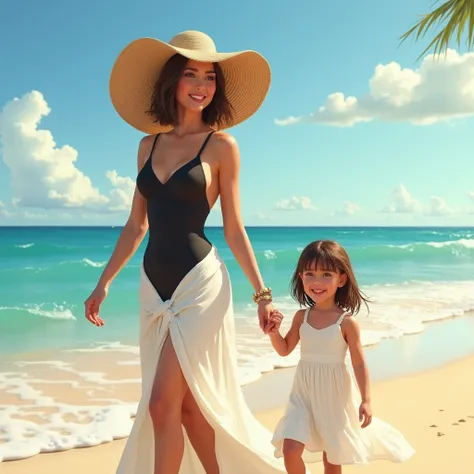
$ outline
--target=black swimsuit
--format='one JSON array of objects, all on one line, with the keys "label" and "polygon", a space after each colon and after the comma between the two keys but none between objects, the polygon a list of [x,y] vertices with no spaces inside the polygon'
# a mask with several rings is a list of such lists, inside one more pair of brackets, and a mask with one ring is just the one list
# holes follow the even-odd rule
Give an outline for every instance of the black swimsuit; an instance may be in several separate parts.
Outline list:
[{"label": "black swimsuit", "polygon": [[148,160],[138,174],[136,182],[139,191],[147,201],[147,209],[149,228],[149,237],[143,260],[143,270],[163,301],[169,299],[184,276],[211,251],[212,245],[204,234],[204,226],[210,211],[206,193],[206,180],[200,157],[213,132],[209,132],[197,156],[174,172],[166,183],[162,183],[157,177],[152,167],[152,154],[159,135],[156,135]]}]

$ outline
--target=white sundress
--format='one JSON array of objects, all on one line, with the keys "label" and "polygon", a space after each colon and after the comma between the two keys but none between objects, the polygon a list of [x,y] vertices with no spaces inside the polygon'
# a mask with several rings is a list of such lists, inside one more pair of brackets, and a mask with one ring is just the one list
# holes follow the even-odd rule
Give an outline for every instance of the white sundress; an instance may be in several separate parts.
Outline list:
[{"label": "white sundress", "polygon": [[304,462],[316,462],[322,459],[322,451],[326,452],[328,462],[335,465],[364,464],[374,460],[385,459],[394,462],[401,462],[410,458],[416,452],[399,431],[386,422],[374,417],[368,427],[362,429],[358,413],[361,400],[355,378],[346,365],[348,346],[342,335],[341,324],[348,313],[343,313],[336,323],[325,328],[317,329],[311,326],[307,321],[309,309],[306,309],[300,330],[301,358],[297,367],[291,393],[284,415],[279,421],[273,434],[272,443],[275,448],[274,454],[278,458],[283,456],[282,450],[284,439],[292,439],[305,445],[303,456]]}]

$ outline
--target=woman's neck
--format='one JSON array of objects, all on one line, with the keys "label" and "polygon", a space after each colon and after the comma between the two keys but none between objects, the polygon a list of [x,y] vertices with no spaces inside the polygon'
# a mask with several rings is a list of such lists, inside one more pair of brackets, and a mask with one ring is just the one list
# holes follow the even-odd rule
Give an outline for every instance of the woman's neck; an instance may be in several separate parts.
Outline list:
[{"label": "woman's neck", "polygon": [[173,134],[178,137],[182,137],[193,134],[202,133],[211,129],[207,124],[205,124],[202,118],[202,113],[196,113],[179,107],[178,114],[178,124],[174,127]]}]

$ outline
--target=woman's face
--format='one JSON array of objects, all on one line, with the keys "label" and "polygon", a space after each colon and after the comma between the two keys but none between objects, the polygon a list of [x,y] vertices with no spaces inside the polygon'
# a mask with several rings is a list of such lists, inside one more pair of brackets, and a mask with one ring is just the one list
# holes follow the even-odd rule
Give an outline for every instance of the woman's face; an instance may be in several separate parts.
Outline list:
[{"label": "woman's face", "polygon": [[179,80],[176,91],[176,97],[178,104],[189,111],[202,112],[211,102],[216,91],[216,74],[212,63],[206,63],[189,60],[186,65]]}]

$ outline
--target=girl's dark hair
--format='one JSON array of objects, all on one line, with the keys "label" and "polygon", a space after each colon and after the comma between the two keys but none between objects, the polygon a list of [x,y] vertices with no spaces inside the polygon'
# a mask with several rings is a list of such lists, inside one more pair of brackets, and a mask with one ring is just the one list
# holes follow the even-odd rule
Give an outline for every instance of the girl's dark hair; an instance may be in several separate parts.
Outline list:
[{"label": "girl's dark hair", "polygon": [[[176,54],[167,61],[155,83],[149,110],[145,111],[154,118],[154,121],[164,126],[174,126],[178,125],[178,111],[176,99],[176,91],[178,82],[186,66],[188,59],[180,54]],[[213,63],[216,75],[216,90],[213,98],[210,104],[203,110],[202,117],[204,122],[209,126],[218,129],[223,126],[230,123],[233,117],[233,112],[232,107],[225,94],[225,77],[218,63]]]},{"label": "girl's dark hair", "polygon": [[337,242],[330,240],[321,240],[310,243],[305,247],[300,256],[295,270],[292,276],[290,287],[291,296],[302,306],[313,306],[314,302],[305,292],[301,278],[302,272],[312,269],[319,269],[348,275],[347,280],[344,286],[337,289],[335,297],[336,304],[343,309],[356,315],[359,311],[363,301],[367,308],[369,300],[364,296],[358,286],[351,264],[349,256],[343,247]]}]

